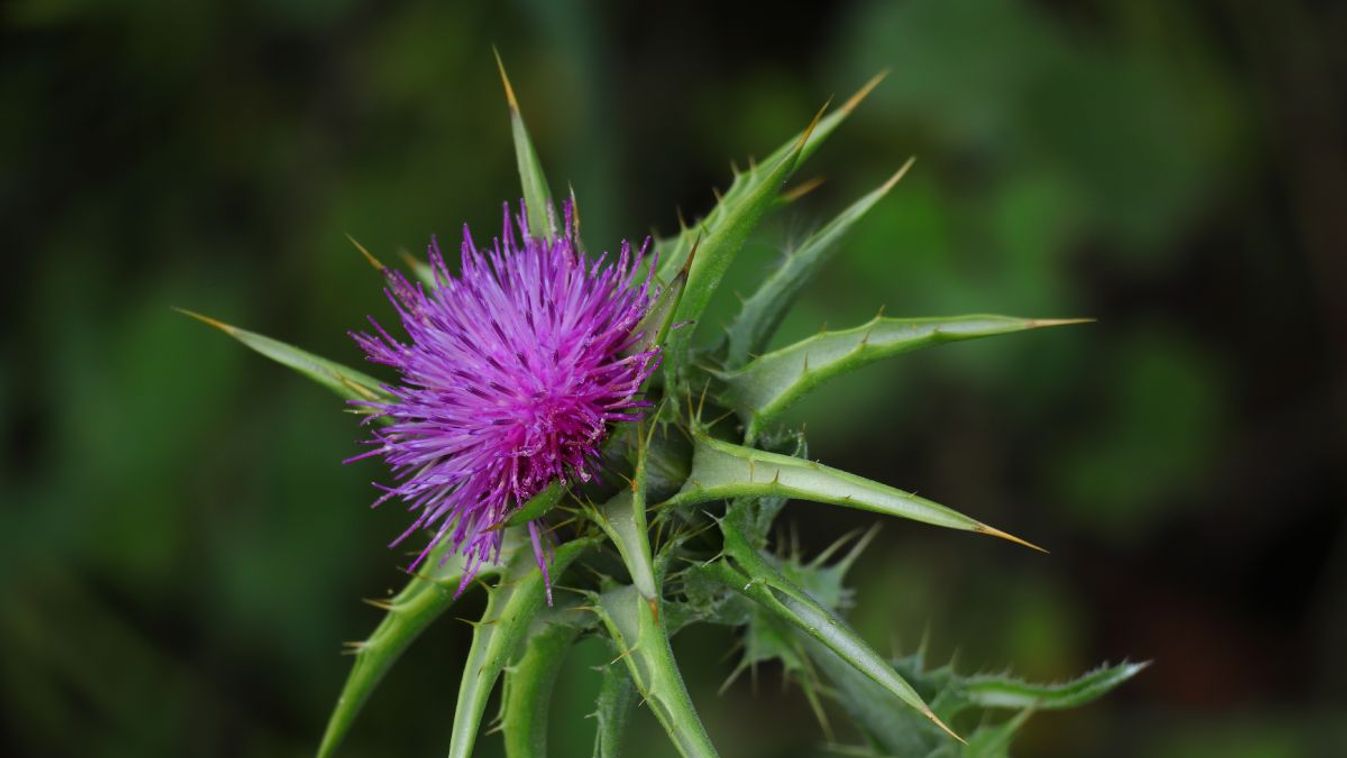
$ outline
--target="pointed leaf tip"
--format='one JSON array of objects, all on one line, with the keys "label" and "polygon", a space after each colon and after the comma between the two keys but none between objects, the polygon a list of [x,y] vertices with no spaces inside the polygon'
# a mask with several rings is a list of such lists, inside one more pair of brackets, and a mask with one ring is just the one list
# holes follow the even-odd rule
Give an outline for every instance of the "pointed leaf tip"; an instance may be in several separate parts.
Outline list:
[{"label": "pointed leaf tip", "polygon": [[703,239],[703,235],[700,231],[693,241],[687,255],[679,272],[678,276],[685,279],[689,276],[692,265],[694,261],[697,257],[697,253],[701,245]]},{"label": "pointed leaf tip", "polygon": [[[827,380],[887,357],[950,342],[1017,333],[1039,326],[1061,325],[1065,320],[1033,320],[992,315],[971,315],[941,318],[878,318],[851,329],[824,332],[746,361],[748,354],[761,347],[780,318],[781,303],[768,301],[758,305],[764,313],[744,311],[760,322],[746,321],[731,348],[727,364],[735,368],[726,379],[722,398],[749,426],[749,438],[754,437],[792,403]],[[763,285],[768,295],[754,294],[754,299],[773,296],[769,286],[781,286],[788,296],[798,290],[799,276],[778,282],[776,273]],[[884,194],[877,189],[861,201],[861,211]],[[826,240],[837,227],[841,222],[833,222],[818,233]],[[788,257],[787,262],[796,266],[795,274],[809,273],[798,261]]]},{"label": "pointed leaf tip", "polygon": [[1046,554],[1050,554],[1048,550],[1011,534],[987,525],[979,523],[973,529],[973,531],[1002,539],[1031,549]]},{"label": "pointed leaf tip", "polygon": [[955,732],[928,708],[922,714],[948,735],[963,745],[968,745],[967,741]]},{"label": "pointed leaf tip", "polygon": [[819,109],[809,124],[801,134],[792,152],[796,158],[802,153],[807,143],[827,111],[831,104],[832,100],[830,97]]},{"label": "pointed leaf tip", "polygon": [[915,163],[916,157],[912,155],[880,188],[881,193],[886,193],[894,187],[905,175]]},{"label": "pointed leaf tip", "polygon": [[556,238],[559,230],[555,226],[555,218],[552,207],[552,194],[547,184],[541,164],[526,127],[512,86],[506,73],[499,51],[493,48],[510,112],[511,131],[527,214],[528,229],[530,234],[551,241]]},{"label": "pointed leaf tip", "polygon": [[174,307],[177,311],[210,326],[239,341],[251,349],[316,381],[348,400],[366,401],[387,399],[386,391],[378,380],[363,373],[297,348],[293,346],[186,309]]},{"label": "pointed leaf tip", "polygon": [[841,106],[840,110],[845,113],[849,114],[890,74],[889,69],[883,69],[872,77],[854,94]]},{"label": "pointed leaf tip", "polygon": [[1067,318],[1065,319],[1031,319],[1028,323],[1029,328],[1043,328],[1048,327],[1096,323],[1097,319],[1091,318]]},{"label": "pointed leaf tip", "polygon": [[498,70],[500,75],[507,100],[507,104],[511,111],[515,113],[519,113],[519,108],[517,100],[511,84],[508,78],[499,50],[493,45],[493,53],[498,66]]},{"label": "pointed leaf tip", "polygon": [[213,318],[181,307],[173,306],[172,309],[177,312],[199,321],[232,336],[235,334],[236,328],[228,324]]}]

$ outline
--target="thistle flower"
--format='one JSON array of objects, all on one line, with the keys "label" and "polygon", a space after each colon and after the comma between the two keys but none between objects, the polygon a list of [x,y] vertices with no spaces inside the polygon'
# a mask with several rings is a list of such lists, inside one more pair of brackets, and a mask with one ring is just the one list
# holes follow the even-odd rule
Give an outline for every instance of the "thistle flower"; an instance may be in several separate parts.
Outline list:
[{"label": "thistle flower", "polygon": [[[529,234],[523,202],[516,220],[523,240],[517,240],[506,204],[503,233],[485,253],[477,248],[465,224],[459,276],[452,276],[434,239],[428,249],[434,284],[412,283],[402,273],[387,269],[388,293],[410,342],[398,341],[371,316],[375,334],[352,333],[371,361],[396,368],[402,381],[387,388],[393,400],[361,402],[388,423],[373,432],[373,449],[351,460],[379,455],[391,466],[396,482],[374,504],[397,497],[418,515],[392,545],[425,528],[435,532],[412,566],[419,564],[434,547],[447,539],[467,563],[458,592],[469,583],[483,562],[499,560],[503,524],[519,507],[556,480],[590,480],[598,469],[600,446],[609,423],[636,420],[645,405],[639,389],[659,363],[659,348],[639,349],[636,327],[651,305],[651,275],[638,285],[634,276],[646,260],[646,244],[635,254],[625,241],[615,263],[604,255],[591,262],[578,247],[573,206],[564,205],[564,232],[552,241]],[[528,522],[535,558],[546,579],[546,562],[537,521]]]},{"label": "thistle flower", "polygon": [[[387,614],[365,641],[354,644],[355,662],[321,740],[319,758],[332,756],[367,699],[404,649],[458,597],[439,588],[456,583],[460,592],[477,573],[496,575],[468,652],[454,710],[449,758],[471,757],[491,691],[502,678],[500,730],[510,758],[546,756],[548,702],[568,647],[587,637],[603,638],[617,655],[604,671],[596,704],[596,756],[620,754],[624,726],[639,694],[683,757],[714,758],[718,754],[683,683],[669,638],[692,624],[711,623],[742,627],[744,655],[737,672],[775,657],[799,683],[826,729],[822,698],[836,700],[873,742],[848,753],[922,758],[963,753],[949,723],[969,710],[1015,709],[1019,716],[980,724],[970,735],[971,749],[1001,754],[1031,711],[1082,705],[1135,675],[1143,666],[1123,663],[1059,685],[1035,685],[1004,676],[961,677],[947,666],[929,671],[920,654],[894,662],[874,649],[845,621],[845,572],[867,540],[831,564],[840,542],[813,559],[772,549],[773,523],[791,497],[1034,545],[939,503],[810,459],[804,435],[784,413],[800,398],[834,378],[884,359],[943,344],[1080,322],[1075,319],[1030,319],[983,315],[924,318],[886,317],[772,348],[773,335],[803,285],[832,258],[845,234],[899,182],[912,161],[789,251],[745,299],[717,344],[694,345],[694,329],[673,327],[702,319],[725,274],[762,217],[805,194],[785,187],[801,163],[847,118],[881,77],[741,173],[700,221],[652,244],[660,258],[635,282],[648,257],[624,244],[616,262],[590,261],[579,249],[573,207],[566,206],[561,230],[549,212],[551,194],[510,85],[501,67],[525,203],[515,221],[524,238],[517,242],[507,207],[504,234],[483,254],[465,230],[461,272],[453,277],[433,241],[428,265],[414,261],[420,283],[388,272],[388,293],[410,341],[403,344],[374,322],[374,334],[353,334],[371,360],[397,368],[401,381],[394,386],[297,348],[199,315],[206,322],[367,409],[379,423],[364,457],[382,455],[395,473],[380,502],[400,497],[417,516],[395,544],[423,527],[434,531],[417,564],[438,547],[461,554],[414,575],[400,593],[379,605]],[[570,498],[578,518],[551,555],[550,568],[577,596],[550,609],[550,581],[536,509],[520,505],[544,492]],[[598,473],[600,446],[608,434],[623,435],[604,458],[627,488],[575,487]],[[499,528],[527,520],[533,550]],[[659,423],[613,424],[638,418],[649,403],[660,402]],[[662,378],[647,401],[640,389],[660,363]]]}]

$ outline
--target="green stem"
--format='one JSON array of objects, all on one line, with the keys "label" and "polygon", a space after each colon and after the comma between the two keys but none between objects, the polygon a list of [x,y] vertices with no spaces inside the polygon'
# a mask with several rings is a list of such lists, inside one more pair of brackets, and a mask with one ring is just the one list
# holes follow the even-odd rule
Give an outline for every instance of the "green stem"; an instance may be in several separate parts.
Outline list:
[{"label": "green stem", "polygon": [[658,600],[651,548],[648,537],[643,487],[638,487],[633,490],[624,490],[616,495],[595,512],[595,519],[617,548],[638,591],[652,605]]},{"label": "green stem", "polygon": [[603,670],[601,682],[594,715],[597,721],[594,758],[620,758],[622,754],[622,739],[630,715],[636,704],[636,687],[626,669],[611,664]]},{"label": "green stem", "polygon": [[638,689],[682,756],[686,758],[713,758],[718,755],[691,701],[672,653],[668,637],[658,612],[658,604],[647,603],[635,586],[627,585],[603,593],[600,597],[598,611],[619,650]]},{"label": "green stem", "polygon": [[[528,548],[514,549],[507,569],[500,582],[489,591],[487,607],[481,620],[474,627],[473,639],[464,668],[454,715],[449,758],[467,758],[471,756],[488,696],[507,663],[516,655],[527,632],[544,606],[545,582]],[[561,545],[556,551],[552,564],[552,576],[559,579],[573,560],[594,544],[591,540],[575,540]],[[513,541],[522,539],[515,535]]]},{"label": "green stem", "polygon": [[540,758],[547,754],[547,726],[552,693],[567,652],[584,627],[562,617],[576,614],[574,607],[549,613],[534,625],[521,658],[506,672],[502,708],[502,725],[506,754],[510,758]]}]

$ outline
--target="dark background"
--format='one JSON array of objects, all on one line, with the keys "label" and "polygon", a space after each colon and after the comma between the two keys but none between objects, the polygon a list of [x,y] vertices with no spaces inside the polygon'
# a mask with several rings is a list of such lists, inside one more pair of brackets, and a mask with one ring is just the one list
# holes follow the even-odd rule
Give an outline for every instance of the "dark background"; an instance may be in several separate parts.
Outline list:
[{"label": "dark background", "polygon": [[[855,569],[857,627],[874,643],[909,652],[927,632],[935,660],[1053,680],[1123,657],[1156,661],[1140,678],[1086,710],[1036,716],[1019,747],[1024,755],[1268,756],[1347,755],[1347,530],[1344,526],[1347,170],[1343,4],[1305,2],[1100,0],[1085,3],[934,0],[741,9],[728,3],[431,3],[18,0],[0,6],[0,215],[4,225],[0,355],[0,716],[6,753],[26,755],[308,755],[348,668],[339,643],[364,636],[379,613],[357,601],[401,584],[400,555],[384,546],[405,524],[399,509],[367,510],[379,464],[342,465],[360,432],[324,391],[169,310],[184,305],[353,364],[361,358],[344,334],[370,313],[388,315],[377,278],[343,238],[349,232],[386,260],[470,222],[482,237],[497,231],[501,202],[518,196],[504,104],[490,51],[499,45],[554,186],[574,185],[593,249],[708,209],[731,160],[763,155],[798,130],[829,95],[844,97],[880,68],[893,73],[801,174],[828,179],[746,249],[726,288],[745,291],[778,253],[917,154],[916,168],[862,223],[786,325],[784,340],[862,321],[883,304],[890,315],[1096,316],[1099,322],[900,357],[821,389],[800,406],[818,458],[929,496],[1051,548],[1051,556],[905,522],[889,522]],[[715,695],[733,663],[728,634],[694,629],[674,645],[711,734],[727,756],[814,756],[822,739],[801,695],[770,668]],[[381,687],[350,737],[349,755],[435,755],[444,751],[468,626],[449,620],[431,629]],[[588,754],[597,647],[585,647],[567,667],[553,719],[557,755]],[[786,511],[811,551],[873,517],[799,503]],[[630,738],[640,756],[671,753],[645,710]],[[471,595],[452,615],[474,618],[482,599]]]}]

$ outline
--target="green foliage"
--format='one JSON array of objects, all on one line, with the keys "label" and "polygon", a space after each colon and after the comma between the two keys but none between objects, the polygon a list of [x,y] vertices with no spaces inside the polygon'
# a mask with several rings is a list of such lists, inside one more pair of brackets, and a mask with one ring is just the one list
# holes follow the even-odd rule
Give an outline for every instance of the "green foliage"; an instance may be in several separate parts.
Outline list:
[{"label": "green foliage", "polygon": [[[861,728],[869,743],[847,751],[847,755],[882,757],[891,756],[923,756],[927,758],[969,758],[1006,755],[1015,735],[1033,713],[1040,710],[1060,710],[1083,706],[1102,696],[1142,671],[1147,664],[1126,663],[1097,669],[1070,681],[1054,684],[1031,684],[1006,675],[960,675],[950,665],[928,670],[921,652],[889,663],[890,667],[906,676],[929,701],[937,716],[957,725],[972,712],[979,716],[964,746],[953,746],[929,723],[897,710],[892,695],[873,684],[826,647],[811,643],[809,648],[815,664],[833,684],[830,693]],[[1010,710],[1016,713],[1001,721],[991,721],[989,711]]]},{"label": "green foliage", "polygon": [[[518,652],[544,605],[545,586],[543,576],[534,563],[534,558],[521,535],[516,535],[514,549],[509,552],[506,568],[499,582],[489,590],[487,606],[480,621],[475,624],[472,642],[464,667],[454,713],[449,755],[453,758],[469,758],[472,754],[487,699],[501,673]],[[551,570],[558,576],[564,574],[569,564],[593,546],[591,541],[580,539],[561,544],[551,562]]]},{"label": "green foliage", "polygon": [[647,705],[665,729],[678,752],[686,758],[703,758],[717,754],[689,697],[680,672],[674,660],[663,617],[659,610],[659,603],[642,596],[635,586],[626,585],[608,589],[597,597],[597,612],[626,665],[632,681]]},{"label": "green foliage", "polygon": [[558,230],[556,220],[549,215],[553,207],[552,198],[540,161],[527,130],[513,90],[498,52],[496,58],[510,113],[511,130],[526,209],[528,228],[533,235],[554,239]]},{"label": "green foliage", "polygon": [[[695,325],[705,310],[730,265],[761,218],[777,202],[777,194],[786,180],[792,175],[818,121],[817,116],[790,150],[772,159],[762,168],[750,169],[742,185],[742,192],[733,192],[717,205],[717,212],[702,225],[705,237],[696,237],[687,254],[688,276],[686,285],[674,313],[675,322],[685,322],[689,326],[671,333],[664,357],[669,386],[677,386],[684,365],[688,359]],[[676,260],[676,254],[670,253],[670,262]]]},{"label": "green foliage", "polygon": [[1004,334],[1042,327],[1082,323],[1078,320],[1026,319],[982,315],[947,318],[901,319],[877,317],[868,323],[848,330],[823,332],[800,342],[754,359],[742,368],[718,375],[725,386],[721,399],[740,414],[747,426],[746,437],[751,440],[784,410],[815,387],[833,377],[853,371],[871,362],[917,349],[951,342]]},{"label": "green foliage", "polygon": [[959,739],[932,711],[911,686],[834,613],[776,569],[760,555],[733,522],[742,518],[741,512],[728,515],[721,521],[725,552],[734,564],[734,568],[724,562],[710,563],[706,568],[729,589],[739,591],[793,627],[796,632],[808,636],[831,651],[858,672],[910,707],[916,710],[952,736]]},{"label": "green foliage", "polygon": [[535,519],[543,517],[548,513],[558,504],[565,493],[565,489],[560,482],[554,482],[521,505],[505,522],[504,526],[522,526]]},{"label": "green foliage", "polygon": [[601,683],[593,716],[596,721],[596,731],[593,758],[619,758],[622,754],[622,739],[631,713],[637,704],[637,690],[634,682],[623,666],[614,662],[603,668],[601,674]]},{"label": "green foliage", "polygon": [[[781,187],[878,82],[877,76],[836,112],[815,121],[758,165],[736,175],[732,186],[701,222],[656,245],[662,256],[654,307],[637,330],[662,350],[666,381],[646,388],[654,407],[646,420],[612,429],[604,453],[613,477],[585,485],[555,483],[525,504],[507,524],[505,556],[473,634],[455,706],[449,753],[457,758],[473,754],[488,696],[504,673],[500,721],[511,758],[545,754],[548,709],[566,651],[586,637],[603,637],[616,657],[603,671],[596,712],[595,756],[617,756],[632,703],[638,694],[681,755],[698,758],[717,754],[675,663],[670,638],[693,623],[711,623],[744,628],[746,656],[738,669],[776,658],[799,679],[825,730],[829,727],[825,699],[834,700],[870,740],[860,754],[904,756],[1003,755],[1017,730],[1034,710],[1081,706],[1137,673],[1138,665],[1104,669],[1062,685],[1040,686],[994,676],[960,677],[948,668],[926,671],[919,658],[892,662],[882,657],[842,618],[852,595],[842,580],[865,541],[836,563],[826,563],[841,543],[807,564],[769,552],[772,524],[789,498],[817,501],[1033,545],[930,500],[807,459],[803,432],[778,427],[781,411],[818,384],[885,357],[932,345],[1069,322],[987,316],[917,319],[878,318],[858,328],[821,334],[765,355],[754,355],[766,346],[797,293],[833,254],[841,237],[902,178],[909,165],[804,241],[745,303],[719,350],[694,346],[694,322],[701,318],[739,251],[762,218],[782,204]],[[357,658],[319,751],[331,755],[392,661],[450,604],[462,566],[435,554],[428,570],[386,605],[389,614],[366,642],[357,644]],[[372,400],[383,392],[375,380],[282,344],[202,318],[252,347],[350,398]],[[501,65],[531,233],[555,235],[550,192]],[[521,530],[546,524],[561,537],[550,567],[554,587],[564,595],[554,607]],[[1002,723],[975,725],[960,738],[958,717],[971,709],[1018,710]]]},{"label": "green foliage", "polygon": [[838,244],[850,228],[884,197],[912,166],[912,158],[883,185],[866,195],[811,235],[795,249],[787,251],[777,268],[767,276],[754,294],[744,301],[741,312],[727,330],[724,364],[727,368],[737,369],[753,355],[761,352],[777,329],[788,308],[804,285],[820,270],[839,248]]},{"label": "green foliage", "polygon": [[556,681],[569,650],[580,634],[592,626],[593,616],[581,612],[573,603],[547,609],[540,613],[527,633],[524,649],[516,661],[505,670],[501,709],[500,730],[504,738],[507,757],[547,755],[547,734],[549,710]]},{"label": "green foliage", "polygon": [[699,434],[695,439],[692,469],[682,489],[667,501],[669,505],[688,505],[731,498],[757,497],[796,498],[860,509],[944,527],[993,535],[1024,544],[1022,540],[934,502],[880,483],[814,462],[729,443]]},{"label": "green foliage", "polygon": [[[731,214],[740,213],[751,203],[749,197],[762,187],[762,175],[755,166],[747,172],[736,172],[730,187],[720,198],[718,203],[705,217],[691,227],[684,226],[675,237],[656,241],[656,249],[661,255],[659,274],[662,281],[670,281],[676,271],[683,267],[698,239],[722,226]],[[793,170],[796,163],[806,161],[884,78],[882,74],[872,78],[837,111],[826,115],[822,113],[809,127],[775,149],[761,164],[767,166],[780,166],[794,153],[795,159],[788,170]]]},{"label": "green foliage", "polygon": [[379,381],[367,375],[274,339],[248,331],[190,311],[180,310],[185,314],[221,331],[261,354],[304,375],[334,392],[345,399],[364,402],[390,399]]}]

